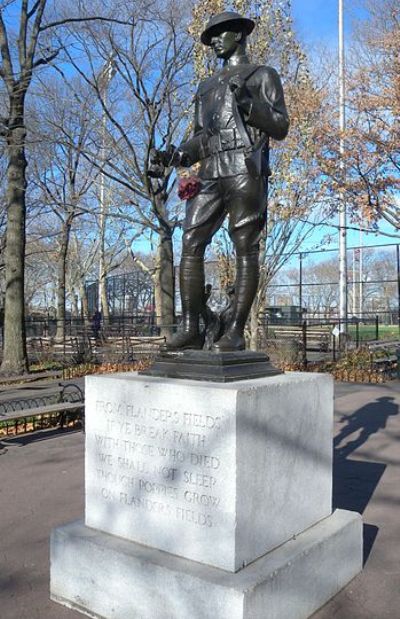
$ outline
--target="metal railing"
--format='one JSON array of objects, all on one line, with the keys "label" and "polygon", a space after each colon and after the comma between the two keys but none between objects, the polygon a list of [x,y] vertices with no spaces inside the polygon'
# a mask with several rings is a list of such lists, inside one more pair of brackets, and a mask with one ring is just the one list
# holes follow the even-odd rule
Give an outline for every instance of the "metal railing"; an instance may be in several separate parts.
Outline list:
[{"label": "metal railing", "polygon": [[[161,334],[166,328],[172,332],[178,328],[178,324],[156,326],[156,317],[146,315],[114,316],[108,322],[93,323],[88,319],[68,318],[63,324],[63,338],[57,338],[57,321],[48,317],[28,319],[26,325],[28,358],[30,363],[50,367],[51,364],[66,367],[84,363],[129,362],[155,356],[165,339]],[[297,321],[271,320],[266,314],[258,327],[258,347],[262,350],[268,345],[274,348],[286,349],[289,355],[289,347],[293,347],[293,355],[306,367],[309,361],[323,359],[337,360],[341,353],[371,343],[385,345],[392,343],[400,343],[400,333],[398,324],[388,324],[384,313],[363,315],[361,320],[354,317],[347,321],[347,335],[344,347],[339,351],[338,334],[340,330],[340,322],[335,319],[313,317]]]}]

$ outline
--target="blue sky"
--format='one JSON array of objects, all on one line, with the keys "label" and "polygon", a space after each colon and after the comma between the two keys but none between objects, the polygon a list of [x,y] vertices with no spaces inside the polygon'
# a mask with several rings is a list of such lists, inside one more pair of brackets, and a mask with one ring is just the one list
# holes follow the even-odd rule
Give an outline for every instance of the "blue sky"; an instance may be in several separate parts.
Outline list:
[{"label": "blue sky", "polygon": [[[311,44],[320,43],[333,48],[337,48],[338,24],[338,0],[292,0],[292,5],[294,20],[297,32],[305,43]],[[351,32],[354,19],[366,16],[366,12],[362,9],[360,0],[344,0],[344,20],[345,32],[348,36]]]},{"label": "blue sky", "polygon": [[303,41],[307,43],[322,42],[336,47],[337,33],[337,0],[292,0],[293,13],[296,29]]}]

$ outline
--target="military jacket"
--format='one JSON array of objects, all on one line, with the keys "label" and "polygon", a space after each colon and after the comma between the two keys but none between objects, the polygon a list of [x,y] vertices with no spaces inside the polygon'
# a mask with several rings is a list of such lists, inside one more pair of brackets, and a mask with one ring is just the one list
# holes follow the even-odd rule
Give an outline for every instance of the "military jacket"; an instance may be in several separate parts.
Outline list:
[{"label": "military jacket", "polygon": [[201,82],[196,95],[195,110],[194,136],[178,148],[186,155],[186,161],[189,166],[200,161],[199,177],[206,179],[231,176],[248,172],[245,163],[245,145],[237,126],[233,109],[233,99],[236,95],[232,93],[229,87],[229,81],[234,75],[246,80],[246,87],[251,98],[245,102],[237,101],[245,126],[253,142],[264,135],[280,141],[287,135],[289,123],[281,81],[276,71],[270,67],[245,63],[225,67],[209,78]]}]

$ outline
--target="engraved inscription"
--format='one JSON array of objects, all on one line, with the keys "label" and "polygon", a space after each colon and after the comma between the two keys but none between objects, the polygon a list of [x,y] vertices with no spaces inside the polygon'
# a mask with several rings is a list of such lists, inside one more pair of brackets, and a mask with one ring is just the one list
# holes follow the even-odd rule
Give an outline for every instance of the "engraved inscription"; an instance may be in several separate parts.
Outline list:
[{"label": "engraved inscription", "polygon": [[221,494],[223,483],[221,456],[218,452],[219,437],[223,423],[223,415],[199,414],[181,410],[170,410],[162,408],[137,406],[131,403],[97,400],[96,413],[103,421],[104,432],[95,433],[97,492],[102,501],[119,503],[123,508],[148,512],[154,515],[186,523],[191,526],[210,527],[217,526],[224,506]]}]

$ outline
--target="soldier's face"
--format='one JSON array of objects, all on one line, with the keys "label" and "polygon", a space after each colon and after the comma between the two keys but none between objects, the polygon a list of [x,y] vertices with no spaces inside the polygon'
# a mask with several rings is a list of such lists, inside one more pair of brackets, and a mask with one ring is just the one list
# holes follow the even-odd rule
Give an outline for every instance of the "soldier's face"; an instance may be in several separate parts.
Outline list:
[{"label": "soldier's face", "polygon": [[218,58],[227,59],[231,57],[238,47],[242,38],[243,34],[231,31],[224,31],[226,32],[216,33],[211,39],[211,46],[215,53]]}]

